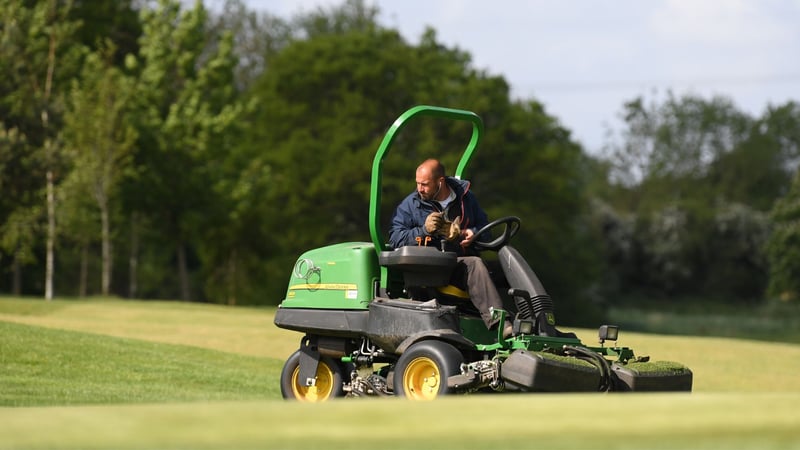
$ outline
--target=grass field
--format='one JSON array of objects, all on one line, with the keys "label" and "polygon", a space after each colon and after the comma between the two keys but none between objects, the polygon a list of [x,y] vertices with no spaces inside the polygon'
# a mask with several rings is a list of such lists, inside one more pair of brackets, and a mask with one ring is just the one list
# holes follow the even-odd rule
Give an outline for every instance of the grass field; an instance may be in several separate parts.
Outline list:
[{"label": "grass field", "polygon": [[[277,380],[284,360],[298,345],[300,334],[278,329],[272,323],[274,308],[240,308],[167,302],[89,301],[52,301],[0,298],[0,449],[47,448],[266,448],[273,449],[316,448],[334,449],[357,448],[425,449],[516,448],[569,449],[732,448],[763,449],[800,447],[800,345],[729,338],[673,336],[622,332],[619,343],[660,360],[682,361],[694,371],[694,392],[690,394],[540,394],[453,396],[430,403],[415,403],[397,399],[346,399],[313,405],[281,401]],[[576,330],[585,342],[594,342],[594,330]]]},{"label": "grass field", "polygon": [[720,301],[698,301],[691,299],[658,302],[647,299],[634,299],[609,308],[608,314],[611,322],[620,325],[629,330],[637,330],[661,334],[720,336],[795,343],[800,343],[800,304],[796,302],[765,301],[754,304],[740,303],[727,303]]}]

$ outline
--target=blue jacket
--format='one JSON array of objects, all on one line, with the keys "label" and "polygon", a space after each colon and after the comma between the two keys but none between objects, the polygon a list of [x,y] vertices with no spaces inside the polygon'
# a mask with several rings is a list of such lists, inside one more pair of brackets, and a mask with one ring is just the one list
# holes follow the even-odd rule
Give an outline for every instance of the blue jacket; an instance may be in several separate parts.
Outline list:
[{"label": "blue jacket", "polygon": [[[411,245],[417,245],[416,237],[430,236],[424,229],[425,220],[430,213],[441,210],[440,203],[433,201],[426,201],[421,199],[418,192],[414,191],[405,198],[397,207],[392,217],[391,227],[389,233],[389,243],[394,248]],[[447,185],[456,193],[456,199],[449,204],[444,214],[450,221],[460,216],[462,230],[469,228],[476,232],[488,223],[487,215],[479,205],[475,196],[469,191],[470,185],[469,181],[446,177]],[[472,255],[478,254],[471,247],[466,250],[457,242],[449,242],[445,240],[445,249],[463,255],[467,254]],[[442,237],[438,236],[431,236],[432,240],[428,245],[441,248]]]}]

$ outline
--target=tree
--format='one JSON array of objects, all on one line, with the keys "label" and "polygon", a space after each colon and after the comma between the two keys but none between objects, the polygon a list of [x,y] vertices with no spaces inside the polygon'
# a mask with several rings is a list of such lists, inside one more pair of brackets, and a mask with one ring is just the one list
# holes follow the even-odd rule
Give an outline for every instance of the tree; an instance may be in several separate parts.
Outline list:
[{"label": "tree", "polygon": [[102,261],[101,293],[106,296],[110,293],[113,259],[111,232],[111,203],[117,186],[130,163],[131,152],[137,136],[136,131],[130,123],[126,109],[134,92],[132,81],[113,65],[114,46],[109,44],[106,48],[90,55],[85,62],[80,81],[74,81],[68,100],[68,110],[65,116],[65,146],[73,167],[69,176],[75,178],[74,186],[83,187],[94,199],[99,210],[101,223]]},{"label": "tree", "polygon": [[[83,47],[74,44],[73,36],[79,24],[68,17],[73,3],[69,1],[48,0],[31,5],[24,1],[5,1],[0,8],[4,24],[0,41],[4,60],[0,90],[0,115],[7,130],[14,130],[24,136],[28,149],[13,164],[27,170],[23,177],[34,177],[40,182],[32,184],[28,181],[12,180],[8,183],[16,185],[22,195],[12,211],[5,214],[33,218],[34,212],[41,211],[37,201],[41,186],[46,207],[46,265],[44,285],[44,297],[49,300],[53,295],[56,229],[55,218],[55,189],[61,169],[58,119],[61,109],[60,98],[63,82],[74,74]],[[24,241],[10,242],[23,235],[9,231],[11,227],[3,227],[3,240],[9,247],[20,249]],[[17,260],[14,264],[15,272],[22,266]],[[14,255],[22,254],[14,249]]]},{"label": "tree", "polygon": [[[763,117],[754,119],[739,111],[731,101],[719,96],[708,100],[691,96],[676,98],[670,94],[663,104],[646,106],[642,98],[626,103],[624,117],[626,125],[623,142],[611,145],[608,160],[613,167],[611,188],[601,190],[604,196],[602,204],[617,210],[612,214],[599,210],[608,220],[604,224],[608,245],[626,246],[606,249],[608,255],[626,255],[626,267],[618,267],[627,283],[621,290],[676,296],[700,295],[752,300],[760,297],[766,286],[768,264],[762,247],[770,231],[766,214],[775,200],[785,192],[797,157],[797,140],[792,137],[792,105],[768,109]],[[625,220],[633,220],[632,237],[621,241],[613,239],[608,233],[618,230],[631,230]]]},{"label": "tree", "polygon": [[[0,190],[7,195],[0,196],[0,212],[3,222],[0,228],[0,264],[2,261],[3,252],[11,255],[12,274],[11,291],[14,295],[19,295],[21,291],[21,270],[20,265],[32,261],[30,232],[34,228],[18,215],[24,210],[15,208],[24,196],[13,178],[13,172],[21,171],[16,167],[25,166],[26,159],[20,157],[26,149],[25,138],[16,128],[6,130],[4,126],[0,126]],[[27,229],[28,233],[24,233]]]},{"label": "tree", "polygon": [[235,75],[236,85],[240,91],[245,91],[251,88],[253,84],[260,75],[270,67],[271,59],[278,53],[293,39],[292,28],[288,21],[265,12],[250,11],[242,0],[226,0],[220,13],[216,17],[212,17],[211,33],[219,35],[229,32],[233,34],[234,52],[238,57],[238,61]]},{"label": "tree", "polygon": [[[535,255],[535,270],[544,273],[549,290],[560,299],[559,310],[575,324],[580,310],[587,310],[586,293],[594,282],[592,264],[597,260],[586,228],[578,225],[588,209],[585,187],[579,180],[584,161],[580,147],[570,139],[570,134],[536,102],[511,103],[508,84],[502,77],[489,75],[472,67],[470,54],[438,43],[434,30],[426,30],[417,46],[406,43],[396,31],[377,25],[369,9],[361,10],[347,3],[343,15],[332,13],[327,19],[309,20],[308,38],[293,41],[272,59],[271,68],[257,81],[251,94],[258,97],[259,105],[248,121],[263,125],[250,130],[246,152],[264,163],[272,175],[272,189],[260,203],[262,226],[271,231],[268,279],[283,281],[298,253],[328,243],[368,239],[369,175],[374,155],[387,128],[405,109],[418,104],[442,105],[475,111],[485,121],[486,133],[466,176],[471,179],[482,203],[493,217],[521,215],[526,226],[518,242],[526,253]],[[467,124],[431,119],[410,123],[398,137],[384,164],[381,216],[387,223],[397,202],[413,188],[413,170],[425,157],[441,156],[452,174],[460,151],[466,146],[471,130]],[[270,298],[280,299],[284,288],[282,281],[272,288]],[[515,167],[513,177],[509,175],[509,167]]]},{"label": "tree", "polygon": [[141,5],[146,5],[145,1],[137,0],[73,0],[73,6],[69,12],[69,18],[81,24],[75,34],[76,40],[91,51],[97,51],[108,47],[108,41],[114,45],[113,65],[122,68],[126,54],[136,54],[138,50],[138,40],[142,31],[137,9]]},{"label": "tree", "polygon": [[[569,131],[560,125],[557,119],[549,115],[542,104],[533,100],[513,103],[494,99],[486,108],[485,114],[487,125],[486,140],[476,158],[472,179],[483,203],[492,217],[515,215],[523,219],[523,227],[514,244],[526,257],[556,302],[559,319],[575,324],[586,324],[600,314],[591,301],[596,300],[600,273],[597,269],[601,248],[588,226],[590,207],[585,169],[588,163],[581,147],[572,140]],[[507,85],[503,90],[484,88],[486,92],[507,92]],[[489,79],[482,82],[495,85],[497,81]]]},{"label": "tree", "polygon": [[800,290],[800,171],[797,171],[789,191],[785,196],[777,201],[770,215],[773,222],[773,231],[768,241],[766,249],[770,264],[768,294],[773,297],[788,301],[797,300]]},{"label": "tree", "polygon": [[135,161],[138,172],[127,192],[137,192],[127,197],[132,210],[149,216],[162,227],[162,232],[174,244],[181,299],[191,299],[189,259],[194,248],[191,243],[201,238],[205,212],[213,209],[210,205],[217,201],[213,189],[218,159],[225,151],[224,140],[228,129],[236,120],[242,108],[236,101],[237,93],[232,79],[237,60],[232,51],[232,37],[229,33],[221,36],[210,35],[207,29],[208,21],[207,12],[199,1],[193,9],[182,12],[178,1],[162,0],[155,9],[142,11],[143,34],[138,57],[130,59],[130,67],[137,72],[136,97],[139,118],[137,124],[140,134]]}]

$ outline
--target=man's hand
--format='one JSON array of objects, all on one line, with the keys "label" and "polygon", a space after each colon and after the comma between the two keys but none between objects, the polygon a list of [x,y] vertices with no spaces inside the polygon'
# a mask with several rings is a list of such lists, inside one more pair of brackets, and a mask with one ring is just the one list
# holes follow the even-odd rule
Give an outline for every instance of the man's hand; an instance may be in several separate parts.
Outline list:
[{"label": "man's hand", "polygon": [[441,229],[445,221],[441,212],[433,212],[427,216],[425,222],[424,227],[427,233],[432,235]]},{"label": "man's hand", "polygon": [[461,235],[461,231],[460,227],[461,217],[459,216],[452,222],[444,221],[441,231],[444,236],[446,240],[451,241],[458,239]]},{"label": "man's hand", "polygon": [[445,218],[442,212],[432,212],[426,219],[424,226],[427,233],[433,235],[440,235],[445,239],[449,241],[454,241],[460,238],[462,233],[460,227],[461,217],[457,217],[454,221],[450,221]]}]

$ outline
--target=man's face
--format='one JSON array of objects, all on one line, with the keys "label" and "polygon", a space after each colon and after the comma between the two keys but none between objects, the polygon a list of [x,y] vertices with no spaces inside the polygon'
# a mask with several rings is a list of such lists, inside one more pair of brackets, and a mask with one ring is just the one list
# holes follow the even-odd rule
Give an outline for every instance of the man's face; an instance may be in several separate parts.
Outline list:
[{"label": "man's face", "polygon": [[437,180],[433,178],[432,174],[428,171],[424,170],[418,170],[416,173],[416,181],[417,191],[422,199],[427,201],[434,200],[440,189],[441,179]]}]

